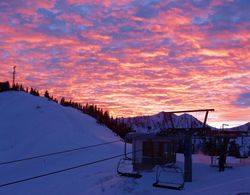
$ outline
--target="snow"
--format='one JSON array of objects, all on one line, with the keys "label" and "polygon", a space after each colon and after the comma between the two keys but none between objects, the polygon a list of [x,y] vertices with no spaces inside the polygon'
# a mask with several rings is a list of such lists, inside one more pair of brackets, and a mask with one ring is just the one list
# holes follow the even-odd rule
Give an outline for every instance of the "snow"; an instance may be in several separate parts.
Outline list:
[{"label": "snow", "polygon": [[[68,107],[63,107],[43,97],[37,97],[21,92],[5,92],[0,94],[0,162],[26,157],[91,145],[117,140],[120,139],[107,128],[96,123],[95,119],[76,110]],[[72,170],[0,188],[0,195],[25,194],[31,194],[42,195],[47,194],[58,195],[56,194],[65,195],[71,194],[75,195],[90,194],[149,194],[201,194],[205,195],[212,194],[231,194],[250,193],[250,168],[248,159],[241,163],[236,159],[228,159],[233,163],[233,168],[228,169],[224,172],[218,172],[217,168],[209,166],[210,158],[201,154],[193,156],[193,182],[186,183],[183,191],[176,191],[151,187],[155,180],[155,169],[142,173],[143,177],[139,179],[126,178],[118,176],[116,172],[116,168],[119,158],[114,159]],[[118,155],[123,153],[123,142],[117,142],[115,143],[73,152],[6,165],[0,165],[0,185],[9,182],[30,177],[102,159]],[[177,164],[183,168],[183,155],[179,154]]]}]

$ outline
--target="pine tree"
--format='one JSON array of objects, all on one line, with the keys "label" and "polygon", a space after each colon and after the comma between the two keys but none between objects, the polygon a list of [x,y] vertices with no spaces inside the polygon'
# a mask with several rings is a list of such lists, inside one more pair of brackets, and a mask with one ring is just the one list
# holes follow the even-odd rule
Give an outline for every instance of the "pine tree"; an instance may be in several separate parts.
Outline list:
[{"label": "pine tree", "polygon": [[49,99],[47,100],[51,100],[51,98],[48,91],[46,89],[44,96],[45,97]]},{"label": "pine tree", "polygon": [[60,103],[62,106],[65,106],[65,99],[66,98],[62,97]]}]

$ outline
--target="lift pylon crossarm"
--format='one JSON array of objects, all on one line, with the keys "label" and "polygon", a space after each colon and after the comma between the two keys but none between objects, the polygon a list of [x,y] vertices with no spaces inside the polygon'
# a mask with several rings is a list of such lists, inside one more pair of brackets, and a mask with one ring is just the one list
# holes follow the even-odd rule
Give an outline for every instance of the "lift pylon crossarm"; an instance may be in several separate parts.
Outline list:
[{"label": "lift pylon crossarm", "polygon": [[174,124],[172,115],[175,114],[181,113],[185,113],[200,112],[205,112],[205,118],[204,116],[203,127],[201,128],[206,128],[207,125],[206,125],[209,112],[212,111],[216,111],[213,109],[197,109],[195,110],[186,110],[172,111],[166,112],[169,116],[172,128],[173,129],[175,129],[175,125]]},{"label": "lift pylon crossarm", "polygon": [[173,111],[165,112],[168,113],[187,113],[190,112],[188,113],[193,112],[202,112],[211,111],[215,111],[215,109],[197,109],[195,110],[185,110]]}]

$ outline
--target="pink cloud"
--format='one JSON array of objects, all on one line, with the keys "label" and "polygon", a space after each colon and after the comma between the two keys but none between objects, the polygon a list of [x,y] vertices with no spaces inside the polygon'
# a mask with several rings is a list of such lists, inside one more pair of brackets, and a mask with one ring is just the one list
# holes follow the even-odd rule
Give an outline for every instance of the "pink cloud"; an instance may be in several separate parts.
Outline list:
[{"label": "pink cloud", "polygon": [[[158,3],[146,4],[130,1],[93,1],[67,0],[65,5],[59,5],[52,1],[27,2],[29,6],[13,5],[13,14],[7,11],[1,13],[0,34],[0,68],[1,80],[11,80],[12,66],[17,65],[17,80],[27,86],[33,86],[43,91],[47,89],[58,97],[65,97],[84,103],[95,103],[109,110],[112,115],[119,116],[129,116],[143,114],[154,114],[161,111],[185,109],[206,108],[216,108],[216,113],[211,121],[215,122],[230,120],[238,120],[241,124],[249,119],[249,108],[241,108],[234,104],[235,100],[245,91],[249,90],[250,66],[249,41],[250,35],[247,20],[234,25],[235,31],[231,29],[217,29],[212,18],[219,6],[223,6],[222,1],[214,0],[206,7],[195,6],[188,1],[182,4],[171,5],[171,1],[162,1]],[[156,12],[146,19],[147,12],[137,15],[140,6]],[[199,24],[194,22],[197,17],[208,22]],[[38,10],[43,8],[45,13],[41,14]],[[226,18],[223,24],[227,23]]]}]

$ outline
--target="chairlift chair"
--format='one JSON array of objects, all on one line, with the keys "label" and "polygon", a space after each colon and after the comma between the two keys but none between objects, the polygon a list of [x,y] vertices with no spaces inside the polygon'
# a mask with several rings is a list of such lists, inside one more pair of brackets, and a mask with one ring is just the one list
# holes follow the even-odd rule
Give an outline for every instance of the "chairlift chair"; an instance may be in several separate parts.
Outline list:
[{"label": "chairlift chair", "polygon": [[133,168],[133,162],[132,158],[128,157],[127,151],[126,147],[127,149],[127,140],[125,140],[124,149],[124,157],[119,160],[117,167],[117,173],[121,176],[136,178],[139,178],[143,176],[137,171],[134,171]]},{"label": "chairlift chair", "polygon": [[153,182],[153,186],[156,187],[169,189],[178,190],[182,190],[184,187],[184,177],[183,170],[175,165],[174,163],[173,163],[162,166],[157,166],[156,175],[156,180],[154,184]]}]

